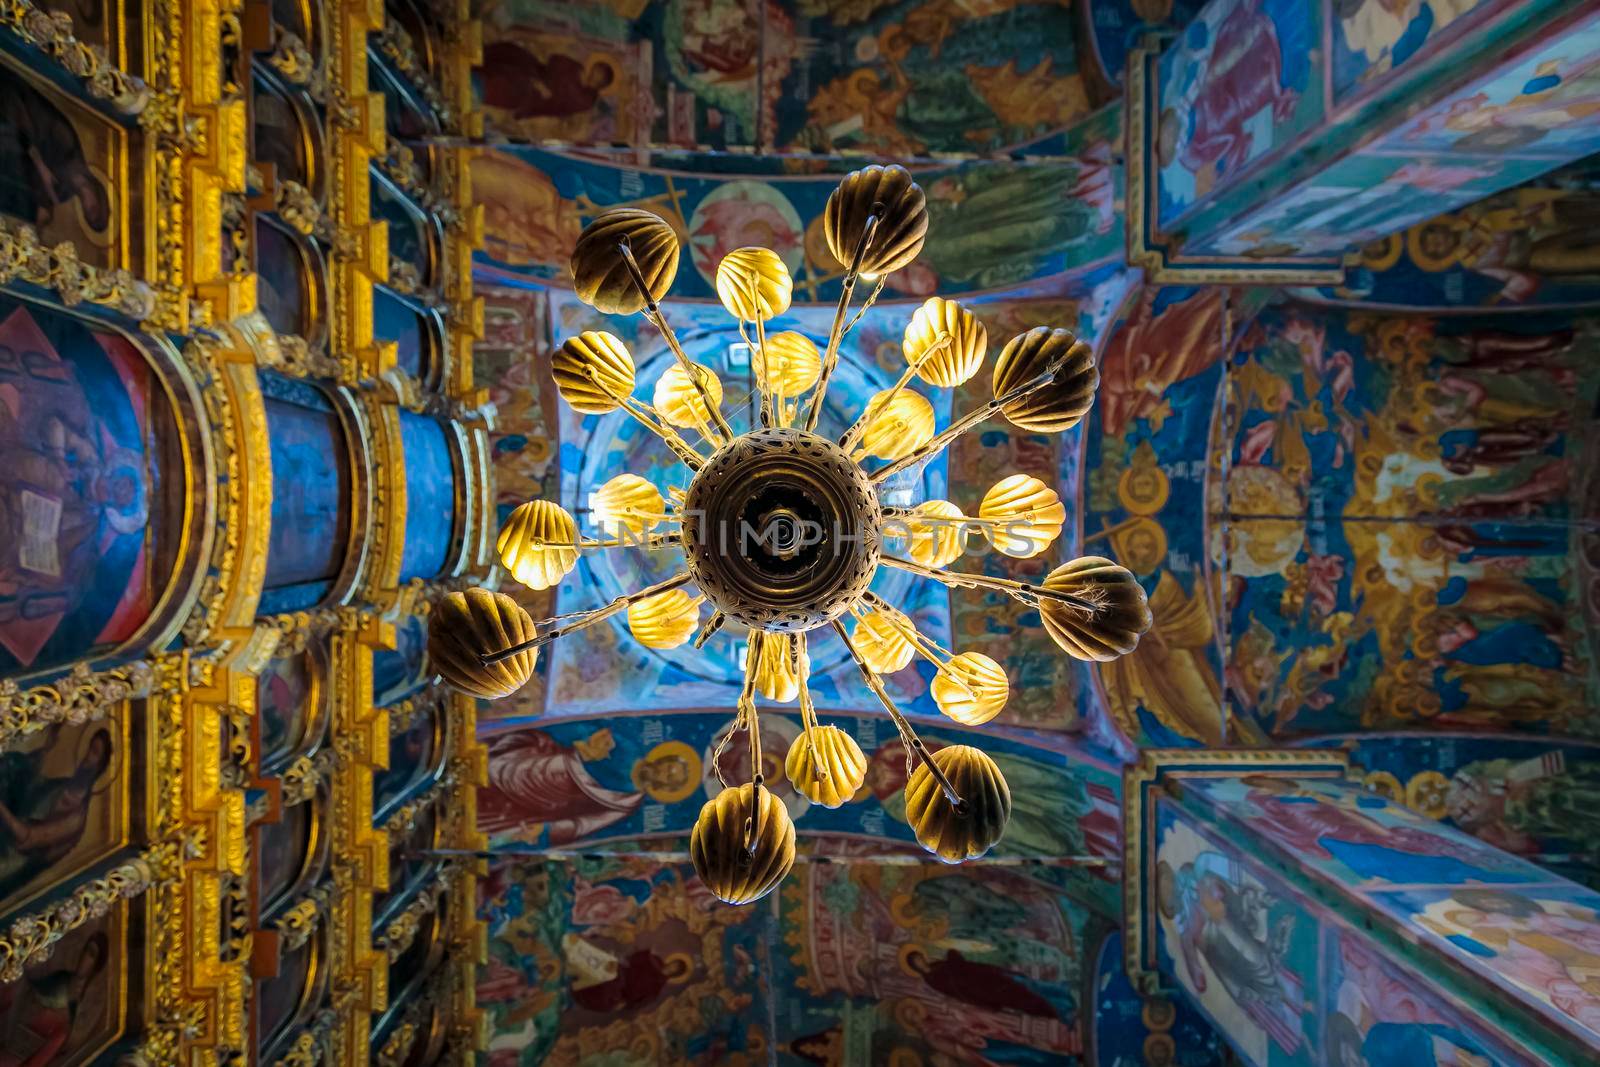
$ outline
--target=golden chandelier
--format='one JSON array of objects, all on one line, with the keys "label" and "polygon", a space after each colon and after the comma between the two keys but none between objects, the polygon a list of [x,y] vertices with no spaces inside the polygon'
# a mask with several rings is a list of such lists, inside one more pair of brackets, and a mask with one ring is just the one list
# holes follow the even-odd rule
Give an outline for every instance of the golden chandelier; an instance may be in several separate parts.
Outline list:
[{"label": "golden chandelier", "polygon": [[[787,754],[783,770],[799,793],[825,808],[841,806],[863,786],[868,760],[850,734],[819,721],[808,690],[807,633],[831,625],[908,749],[907,819],[921,845],[946,863],[980,856],[1002,837],[1011,809],[1010,790],[995,762],[977,748],[957,744],[930,753],[881,681],[920,654],[936,667],[930,691],[942,714],[968,727],[997,717],[1009,697],[1009,681],[999,662],[979,652],[950,653],[919,633],[911,619],[868,589],[880,564],[952,586],[998,590],[1040,611],[1045,628],[1063,650],[1078,659],[1106,661],[1131,652],[1151,622],[1145,594],[1131,572],[1102,557],[1079,558],[1054,569],[1040,585],[950,569],[975,537],[1010,557],[1037,557],[1060,535],[1067,513],[1055,490],[1037,478],[1014,473],[989,489],[972,517],[942,499],[903,509],[880,504],[878,485],[928,459],[986,419],[1001,416],[1023,430],[1052,433],[1072,428],[1091,408],[1099,377],[1090,348],[1067,330],[1036,326],[1006,343],[992,373],[992,398],[935,434],[933,406],[907,387],[913,378],[939,388],[956,388],[979,372],[987,350],[987,330],[969,308],[934,296],[914,312],[902,338],[905,370],[836,442],[815,432],[842,342],[882,290],[885,278],[917,257],[929,226],[924,193],[905,168],[872,166],[849,174],[827,200],[823,231],[833,256],[848,267],[825,349],[797,331],[767,335],[766,324],[790,308],[792,279],[777,253],[753,246],[729,253],[717,267],[715,289],[748,343],[760,396],[759,425],[737,434],[721,412],[723,386],[712,370],[689,359],[659,307],[677,272],[680,242],[671,226],[653,213],[627,207],[602,213],[582,231],[570,265],[577,296],[604,314],[645,314],[676,357],[655,386],[651,405],[634,398],[635,362],[621,339],[607,332],[583,332],[552,353],[549,370],[564,401],[585,415],[623,410],[661,438],[693,475],[686,491],[665,495],[638,474],[621,473],[592,493],[589,510],[605,539],[582,537],[572,514],[550,500],[532,500],[515,509],[497,540],[500,560],[513,579],[534,590],[551,588],[575,567],[580,552],[624,546],[683,549],[686,567],[674,576],[592,610],[536,622],[508,596],[483,588],[449,595],[432,616],[428,646],[435,670],[452,686],[480,698],[503,698],[528,682],[539,646],[625,612],[631,635],[650,648],[700,647],[729,621],[748,627],[748,649],[734,727],[747,733],[753,780],[724,790],[703,807],[690,839],[692,865],[713,894],[734,905],[755,901],[779,883],[794,863],[794,826],[782,802],[765,787],[756,694],[781,704],[797,700],[803,728]],[[876,282],[856,315],[847,321],[858,278]],[[869,471],[860,461],[869,455],[888,462]]]}]

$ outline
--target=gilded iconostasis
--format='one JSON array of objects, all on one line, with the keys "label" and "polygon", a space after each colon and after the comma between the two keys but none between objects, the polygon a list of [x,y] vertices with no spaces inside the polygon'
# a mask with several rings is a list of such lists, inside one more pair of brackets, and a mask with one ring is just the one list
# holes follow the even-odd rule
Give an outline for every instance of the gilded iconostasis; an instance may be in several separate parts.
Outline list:
[{"label": "gilded iconostasis", "polygon": [[480,320],[469,269],[481,233],[463,149],[430,142],[430,134],[471,135],[478,120],[468,81],[477,50],[464,4],[67,2],[9,5],[0,60],[0,451],[0,1025],[0,1064],[470,1062],[480,1029],[471,991],[481,930],[473,911],[475,862],[444,855],[477,847],[473,788],[484,772],[472,703],[433,684],[419,637],[432,602],[487,568],[487,421],[470,362]]},{"label": "gilded iconostasis", "polygon": [[[1600,3],[1544,0],[16,0],[0,12],[0,1065],[871,1064],[1299,1065],[1576,1062],[1600,1041],[1600,717],[1600,490],[1592,475],[1600,385]],[[896,487],[895,506],[945,499],[969,511],[1008,473],[1040,478],[1066,505],[1062,537],[1040,557],[967,556],[986,576],[1034,583],[1074,556],[1111,556],[1138,578],[1154,620],[1135,652],[1101,664],[1061,656],[1029,604],[888,571],[873,589],[941,647],[992,656],[1011,685],[1004,712],[975,729],[941,716],[931,666],[916,659],[885,682],[931,749],[979,743],[1006,776],[1014,803],[1005,835],[979,862],[945,867],[920,850],[906,810],[912,755],[832,633],[811,643],[811,695],[868,759],[864,785],[840,808],[815,806],[785,778],[783,753],[803,730],[795,703],[761,702],[767,787],[799,822],[796,868],[770,896],[740,908],[715,902],[686,851],[701,805],[758,768],[730,737],[749,638],[733,624],[699,647],[645,648],[621,616],[541,650],[531,681],[506,699],[481,702],[444,686],[427,657],[429,615],[447,594],[478,585],[508,593],[537,619],[595,609],[676,569],[650,550],[588,553],[551,589],[522,588],[496,558],[497,530],[527,500],[561,503],[591,535],[590,494],[624,470],[669,493],[688,484],[671,450],[622,413],[579,413],[557,396],[549,356],[567,337],[606,329],[631,348],[644,397],[676,357],[646,318],[602,315],[575,294],[568,262],[583,227],[613,206],[654,211],[682,245],[666,313],[691,358],[716,372],[742,425],[759,403],[751,347],[717,302],[716,267],[735,248],[771,248],[794,278],[793,304],[767,328],[826,338],[845,274],[820,221],[842,176],[871,162],[903,164],[927,195],[928,241],[852,327],[821,419],[835,433],[901,375],[905,321],[930,296],[961,301],[999,346],[1038,324],[1070,330],[1092,347],[1100,378],[1093,411],[1061,435],[990,420]],[[990,399],[987,374],[928,394],[939,427]]]}]

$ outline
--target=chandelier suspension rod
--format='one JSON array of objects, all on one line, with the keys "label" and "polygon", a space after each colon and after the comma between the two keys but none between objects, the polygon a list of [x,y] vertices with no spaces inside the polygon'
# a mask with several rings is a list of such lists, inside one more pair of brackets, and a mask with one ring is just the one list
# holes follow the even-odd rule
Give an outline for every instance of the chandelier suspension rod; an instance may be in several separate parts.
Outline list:
[{"label": "chandelier suspension rod", "polygon": [[1089,600],[1043,587],[1013,580],[968,572],[943,570],[927,567],[906,559],[884,554],[880,558],[884,564],[937,581],[951,588],[985,588],[1004,592],[1030,607],[1038,607],[1041,600],[1051,600],[1071,606],[1091,618],[1098,614],[1100,606]]},{"label": "chandelier suspension rod", "polygon": [[618,243],[618,250],[624,261],[634,285],[644,300],[646,318],[660,331],[717,424],[720,434],[711,440],[714,446],[719,447],[734,436],[734,431],[714,402],[696,367],[686,354],[651,293],[634,256],[628,241],[624,239]]},{"label": "chandelier suspension rod", "polygon": [[584,374],[588,380],[648,429],[660,438],[695,473],[702,468],[706,462],[705,457],[683,439],[673,427],[658,419],[653,409],[628,395],[615,392],[593,367],[584,366]]},{"label": "chandelier suspension rod", "polygon": [[844,323],[862,259],[880,221],[884,205],[874,204],[872,214],[867,218],[844,279],[818,381],[812,395],[804,429],[808,432],[814,432],[819,420],[830,379],[838,362],[839,345],[842,339]]},{"label": "chandelier suspension rod", "polygon": [[[691,580],[690,574],[686,571],[656,584],[619,597],[601,607],[561,618],[571,619],[531,639],[479,657],[482,664],[488,666],[501,662],[523,652],[539,648],[569,634],[599,623],[625,610],[634,603],[688,584]],[[534,625],[536,629],[555,620],[548,619]]]},{"label": "chandelier suspension rod", "polygon": [[1021,384],[999,397],[969,412],[912,453],[869,474],[870,481],[878,483],[941,452],[952,441],[968,432],[975,426],[1001,412],[1003,408],[1028,397],[1053,383],[1065,361],[1064,355],[1033,380]]},{"label": "chandelier suspension rod", "polygon": [[[879,411],[887,411],[899,393],[906,387],[913,376],[933,357],[949,347],[953,339],[950,334],[945,333],[915,361],[909,364],[893,387],[888,391],[879,407]],[[869,422],[869,410],[864,411],[839,440],[840,447],[848,453],[852,452],[859,439],[865,432]],[[873,405],[869,402],[868,409]]]},{"label": "chandelier suspension rod", "polygon": [[968,809],[967,803],[957,792],[944,772],[931,757],[910,723],[900,711],[884,688],[881,681],[866,663],[840,621],[836,618],[830,623],[849,651],[866,683],[892,720],[903,741],[914,753],[919,761],[927,767],[947,799],[959,814],[965,814]]}]

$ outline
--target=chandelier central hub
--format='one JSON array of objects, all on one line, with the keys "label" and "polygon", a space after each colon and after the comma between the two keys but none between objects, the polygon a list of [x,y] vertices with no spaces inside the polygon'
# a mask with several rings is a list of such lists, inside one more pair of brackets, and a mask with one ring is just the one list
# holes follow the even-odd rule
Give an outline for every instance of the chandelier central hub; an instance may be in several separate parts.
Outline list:
[{"label": "chandelier central hub", "polygon": [[692,579],[716,609],[753,628],[775,632],[805,632],[839,617],[865,592],[879,563],[881,513],[876,491],[861,467],[835,442],[798,428],[769,428],[740,435],[718,450],[695,476],[688,489],[683,511],[683,542]]}]

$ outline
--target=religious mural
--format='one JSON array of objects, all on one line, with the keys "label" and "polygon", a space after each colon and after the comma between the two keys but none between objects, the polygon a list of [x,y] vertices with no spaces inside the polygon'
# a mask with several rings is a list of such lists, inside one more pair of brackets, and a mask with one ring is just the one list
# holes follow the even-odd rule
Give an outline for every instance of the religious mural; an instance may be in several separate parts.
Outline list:
[{"label": "religious mural", "polygon": [[127,266],[125,205],[117,198],[116,183],[126,162],[120,131],[77,101],[56,93],[35,78],[0,63],[0,195],[0,214],[34,227],[47,246],[69,241],[86,261],[99,266]]},{"label": "religious mural", "polygon": [[274,491],[271,545],[267,560],[262,612],[303,610],[319,603],[330,591],[344,564],[353,504],[349,451],[343,422],[323,389],[309,383],[266,373],[262,377],[269,437],[273,440],[272,463]]},{"label": "religious mural", "polygon": [[475,81],[490,125],[517,140],[587,146],[757,148],[795,154],[863,153],[899,159],[1000,152],[1029,146],[1084,117],[1109,94],[1097,70],[1080,59],[1081,14],[1071,4],[1030,0],[997,0],[965,5],[910,3],[899,0],[803,0],[754,4],[727,0],[617,0],[577,6],[544,0],[497,0],[485,7],[485,48]]},{"label": "religious mural", "polygon": [[1130,981],[1125,964],[1122,931],[1116,929],[1104,935],[1093,957],[1092,984],[1084,1002],[1093,1004],[1093,1024],[1086,1036],[1084,1062],[1091,1067],[1131,1067],[1142,1064],[1152,1067],[1183,1063],[1187,1067],[1222,1067],[1230,1062],[1231,1051],[1227,1043],[1188,1000],[1180,996],[1140,995]]},{"label": "religious mural", "polygon": [[[836,299],[843,270],[827,249],[820,216],[837,177],[715,178],[665,169],[626,169],[538,148],[504,148],[481,156],[473,165],[474,186],[486,204],[486,240],[477,271],[486,279],[515,284],[535,282],[570,285],[566,267],[582,225],[603,209],[627,205],[657,212],[679,232],[687,253],[673,289],[675,299],[714,299],[714,270],[727,251],[753,244],[777,251],[794,277],[796,300],[830,302]],[[1046,278],[1082,277],[1113,260],[1122,245],[1114,194],[1117,169],[1103,145],[1079,159],[1051,163],[979,162],[918,174],[929,200],[929,238],[916,262],[886,277],[886,300],[920,300],[935,293],[950,297],[1001,291]]]},{"label": "religious mural", "polygon": [[[559,847],[649,835],[669,837],[687,833],[705,801],[750,772],[744,745],[725,745],[729,715],[709,710],[630,718],[627,730],[607,726],[605,717],[569,718],[534,726],[503,724],[484,736],[490,752],[489,786],[479,794],[479,824],[493,845],[515,852],[518,845]],[[996,847],[996,855],[1102,857],[1115,855],[1119,838],[1117,769],[1107,753],[1086,744],[1004,734],[990,727],[983,743],[1012,786],[1014,807],[1006,836]],[[886,720],[865,716],[829,716],[856,739],[870,760],[865,785],[852,802],[839,809],[814,808],[784,779],[782,756],[798,733],[798,718],[762,712],[762,737],[779,739],[768,749],[768,784],[801,822],[802,834],[844,835],[912,842],[904,808],[906,750]],[[1089,864],[1084,880],[1092,899],[1103,901],[1108,914],[1115,908],[1115,889],[1102,868]],[[931,750],[960,740],[971,731],[938,726],[920,731]]]},{"label": "religious mural", "polygon": [[[1417,891],[1384,889],[1382,882],[1454,881],[1462,888],[1421,891],[1428,896],[1463,901],[1455,921],[1476,922],[1467,907],[1533,892],[1559,898],[1573,890],[1510,884],[1482,889],[1480,878],[1506,877],[1506,864],[1473,865],[1493,850],[1462,848],[1460,838],[1376,797],[1346,806],[1355,793],[1337,782],[1248,777],[1203,782],[1200,809],[1158,801],[1155,818],[1157,931],[1160,958],[1247,1063],[1398,1067],[1426,1064],[1520,1065],[1543,1061],[1492,1019],[1463,1010],[1417,981],[1416,960],[1398,958],[1393,940],[1381,933],[1355,931],[1336,910],[1309,900],[1280,877],[1244,834],[1260,834],[1297,858],[1303,857],[1344,890],[1373,900]],[[1407,931],[1433,920],[1379,903],[1380,912]],[[1367,882],[1358,856],[1383,854],[1388,878]],[[1254,802],[1274,797],[1300,810],[1282,806],[1257,814]],[[1219,806],[1202,819],[1197,812],[1213,803]],[[1478,950],[1459,939],[1467,954]]]},{"label": "religious mural", "polygon": [[1367,243],[1341,286],[1317,290],[1315,299],[1407,308],[1467,309],[1530,306],[1591,306],[1600,302],[1600,257],[1595,254],[1600,216],[1595,163],[1585,161],[1561,169],[1526,184]]},{"label": "religious mural", "polygon": [[1193,206],[1204,201],[1219,184],[1233,182],[1255,162],[1282,148],[1319,121],[1324,106],[1319,90],[1321,57],[1300,0],[1212,0],[1193,18],[1175,45],[1160,59],[1156,143],[1157,220],[1163,228],[1177,225]]},{"label": "religious mural", "polygon": [[1600,799],[1600,745],[1564,739],[1531,739],[1522,735],[1427,732],[1325,738],[1316,744],[1345,749],[1365,788],[1466,832],[1499,849],[1520,856],[1572,880],[1600,889],[1600,857],[1591,827],[1591,815]]},{"label": "religious mural", "polygon": [[806,864],[772,901],[745,908],[710,907],[688,864],[661,861],[648,852],[576,858],[558,868],[505,861],[494,869],[486,889],[491,955],[478,991],[494,1022],[487,1062],[498,1065],[582,1062],[607,1055],[683,1064],[994,1063],[1077,1060],[1083,1050],[1083,989],[1093,961],[1086,942],[1092,914],[1060,889],[1047,869],[976,868],[962,873],[927,865],[885,865],[854,861],[858,850],[843,845],[828,864]]},{"label": "religious mural", "polygon": [[1229,369],[1239,413],[1227,456],[1227,608],[1231,640],[1227,673],[1229,693],[1263,730],[1280,736],[1432,722],[1461,727],[1586,734],[1594,727],[1585,714],[1592,658],[1580,625],[1584,603],[1568,579],[1568,525],[1576,515],[1574,463],[1587,436],[1597,380],[1583,371],[1595,346],[1595,327],[1588,319],[1373,317],[1286,307],[1267,312],[1248,330]]},{"label": "religious mural", "polygon": [[95,327],[80,317],[9,297],[0,297],[0,450],[10,459],[0,467],[0,673],[24,675],[66,665],[78,658],[105,653],[137,634],[154,612],[170,575],[183,533],[183,462],[172,403],[144,352],[121,332]]},{"label": "religious mural", "polygon": [[1144,642],[1128,656],[1093,668],[1112,728],[1127,739],[1163,745],[1218,744],[1231,735],[1223,698],[1222,659],[1228,636],[1216,608],[1218,558],[1205,533],[1221,471],[1206,455],[1206,443],[1217,430],[1217,400],[1227,348],[1261,302],[1255,295],[1222,289],[1145,288],[1119,314],[1108,330],[1100,365],[1101,385],[1096,405],[1085,422],[1082,498],[1082,551],[1104,545],[1145,583],[1159,640]]},{"label": "religious mural", "polygon": [[[1600,895],[1378,796],[1351,791],[1338,781],[1247,777],[1194,780],[1186,784],[1186,801],[1270,844],[1282,856],[1370,910],[1390,928],[1401,931],[1457,966],[1510,984],[1516,995],[1563,1033],[1592,1044],[1600,1033],[1600,994],[1588,979],[1600,955]],[[1499,1051],[1491,1061],[1519,1062]]]}]

